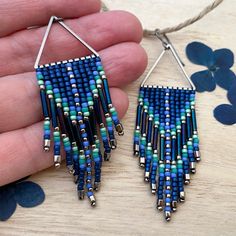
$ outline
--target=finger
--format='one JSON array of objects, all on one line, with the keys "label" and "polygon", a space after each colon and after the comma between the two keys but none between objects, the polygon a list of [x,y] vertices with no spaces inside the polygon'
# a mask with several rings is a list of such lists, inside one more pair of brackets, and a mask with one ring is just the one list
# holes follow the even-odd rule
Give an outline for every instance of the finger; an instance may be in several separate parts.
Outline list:
[{"label": "finger", "polygon": [[[21,178],[21,177],[30,175],[41,170],[45,169],[53,164],[53,156],[52,152],[46,153],[43,152],[42,144],[43,130],[43,126],[42,122],[41,122],[25,128],[5,133],[0,135],[0,186],[11,182]],[[126,94],[121,90],[117,88],[111,88],[111,94],[114,99],[114,104],[116,107],[120,117],[124,116],[124,115],[128,108],[128,98]]]},{"label": "finger", "polygon": [[2,0],[0,6],[0,20],[1,24],[0,33],[0,37],[8,35],[16,31],[20,30],[25,29],[30,26],[43,25],[47,23],[51,15],[59,16],[65,18],[73,18],[97,12],[100,10],[100,4],[101,4],[99,0],[42,0],[38,1],[18,0],[12,0],[10,1],[6,0]]},{"label": "finger", "polygon": [[[37,82],[34,72],[30,72],[13,76],[2,77],[0,80],[0,101],[4,101],[0,103],[1,116],[0,123],[0,133],[22,128],[38,122],[42,119],[42,111]],[[104,50],[100,52],[106,74],[109,80],[109,86],[114,87],[120,87],[125,85],[138,78],[145,70],[147,62],[147,57],[145,52],[141,46],[135,43],[122,43]]]},{"label": "finger", "polygon": [[[67,23],[88,43],[97,50],[103,49],[118,43],[131,41],[132,42],[139,42],[142,37],[142,29],[140,24],[136,17],[135,17],[129,13],[120,11],[116,11],[114,12],[100,13],[82,17],[80,19],[68,20]],[[45,32],[45,27],[40,27],[42,28],[22,31],[11,36],[0,39],[0,48],[1,52],[0,57],[0,76],[20,73],[32,71],[33,66],[40,46],[42,37]],[[58,25],[56,24],[51,33],[48,39],[45,50],[43,54],[41,64],[84,56],[88,54],[88,50],[68,33]]]}]

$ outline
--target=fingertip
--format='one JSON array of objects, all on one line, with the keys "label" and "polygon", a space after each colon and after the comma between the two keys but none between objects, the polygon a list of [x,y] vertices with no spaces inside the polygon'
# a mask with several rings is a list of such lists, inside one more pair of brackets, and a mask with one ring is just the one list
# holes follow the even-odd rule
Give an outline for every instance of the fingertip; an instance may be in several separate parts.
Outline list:
[{"label": "fingertip", "polygon": [[121,10],[115,10],[111,11],[105,12],[105,14],[113,14],[114,17],[120,19],[125,19],[125,27],[123,27],[123,35],[124,35],[128,36],[126,40],[128,43],[128,41],[140,43],[143,37],[143,28],[141,23],[139,19],[133,14],[127,11]]},{"label": "fingertip", "polygon": [[101,57],[104,63],[104,67],[108,77],[110,86],[115,87],[123,87],[128,84],[138,79],[144,72],[147,66],[148,60],[147,54],[143,47],[139,44],[134,42],[125,42],[111,47],[104,50],[100,52]]}]

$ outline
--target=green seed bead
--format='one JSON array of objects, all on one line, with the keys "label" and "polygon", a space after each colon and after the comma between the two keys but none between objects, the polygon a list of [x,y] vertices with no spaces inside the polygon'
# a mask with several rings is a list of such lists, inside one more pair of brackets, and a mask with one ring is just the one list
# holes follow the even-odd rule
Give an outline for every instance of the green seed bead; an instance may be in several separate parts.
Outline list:
[{"label": "green seed bead", "polygon": [[92,101],[88,101],[88,105],[91,106],[95,105],[94,104],[94,102]]},{"label": "green seed bead", "polygon": [[45,122],[44,120],[44,125],[46,125],[50,126],[50,121],[46,120]]},{"label": "green seed bead", "polygon": [[54,137],[56,137],[60,136],[60,132],[58,131],[54,131],[56,132],[53,132]]},{"label": "green seed bead", "polygon": [[187,149],[183,148],[185,149],[182,149],[182,153],[187,153]]},{"label": "green seed bead", "polygon": [[190,141],[188,141],[187,144],[188,146],[192,146],[192,142]]},{"label": "green seed bead", "polygon": [[46,90],[46,93],[49,95],[53,95],[53,91],[51,90]]},{"label": "green seed bead", "polygon": [[61,103],[62,101],[62,99],[61,98],[57,98],[55,99],[56,103]]},{"label": "green seed bead", "polygon": [[39,85],[44,85],[44,81],[42,80],[38,80],[38,85],[41,86]]},{"label": "green seed bead", "polygon": [[165,131],[164,130],[160,130],[160,134],[165,134]]},{"label": "green seed bead", "polygon": [[72,115],[73,116],[70,116],[71,121],[72,120],[76,120],[77,117]]},{"label": "green seed bead", "polygon": [[177,130],[181,130],[181,126],[179,125],[176,126]]}]

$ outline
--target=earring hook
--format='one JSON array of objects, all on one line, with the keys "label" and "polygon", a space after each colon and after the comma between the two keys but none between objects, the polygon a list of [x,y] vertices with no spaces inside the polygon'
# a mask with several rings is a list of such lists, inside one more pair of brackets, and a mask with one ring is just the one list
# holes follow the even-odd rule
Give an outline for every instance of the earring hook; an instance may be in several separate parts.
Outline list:
[{"label": "earring hook", "polygon": [[149,78],[152,73],[162,58],[168,49],[169,50],[170,50],[177,63],[181,69],[185,77],[188,81],[193,90],[197,89],[195,87],[195,86],[188,75],[184,68],[185,65],[184,64],[180,58],[178,54],[170,40],[165,34],[161,34],[159,30],[157,29],[155,32],[156,37],[161,41],[164,49],[163,50],[160,55],[155,62],[151,68],[141,84],[141,86],[145,86],[144,85]]},{"label": "earring hook", "polygon": [[43,51],[45,47],[46,42],[50,32],[52,26],[54,22],[56,22],[58,23],[66,30],[78,40],[90,51],[96,56],[99,56],[99,54],[89,45],[78,35],[70,28],[63,22],[63,18],[62,18],[55,16],[51,16],[45,33],[39,50],[35,63],[34,67],[36,70],[39,66],[39,63],[42,56]]}]

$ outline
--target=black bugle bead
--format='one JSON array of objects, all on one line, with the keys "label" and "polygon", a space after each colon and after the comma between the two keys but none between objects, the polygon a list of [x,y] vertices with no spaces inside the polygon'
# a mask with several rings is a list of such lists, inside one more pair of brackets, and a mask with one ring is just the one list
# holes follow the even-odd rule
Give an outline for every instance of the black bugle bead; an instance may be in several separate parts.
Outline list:
[{"label": "black bugle bead", "polygon": [[136,118],[136,127],[141,125],[141,119],[142,107],[143,106],[139,105],[137,107],[137,111],[136,115],[137,113]]},{"label": "black bugle bead", "polygon": [[93,136],[93,131],[92,131],[89,119],[85,119],[84,122],[86,126],[86,130],[88,135],[88,137],[90,144],[94,144],[95,143],[94,134]]},{"label": "black bugle bead", "polygon": [[191,120],[190,114],[187,114],[186,118],[187,126],[187,136],[189,140],[192,136],[192,133]]},{"label": "black bugle bead", "polygon": [[59,119],[60,129],[62,134],[67,134],[65,123],[63,112],[62,108],[61,107],[57,107],[58,121]]},{"label": "black bugle bead", "polygon": [[147,138],[147,142],[150,143],[151,143],[152,139],[152,134],[153,124],[153,120],[149,118],[148,121],[148,125]]},{"label": "black bugle bead", "polygon": [[181,156],[182,149],[181,136],[181,132],[178,132],[177,130],[177,155],[180,156]]},{"label": "black bugle bead", "polygon": [[162,160],[164,160],[165,152],[164,154],[165,150],[165,137],[161,137],[160,140],[160,160],[164,161]]},{"label": "black bugle bead", "polygon": [[76,142],[73,131],[72,123],[69,117],[70,116],[64,116],[65,118],[65,123],[66,129],[71,143],[72,142]]},{"label": "black bugle bead", "polygon": [[48,117],[49,117],[49,112],[47,100],[46,95],[46,93],[44,89],[41,89],[40,91],[41,105],[42,103],[43,114],[45,118]]},{"label": "black bugle bead", "polygon": [[99,100],[99,98],[94,98],[94,110],[96,119],[98,123],[99,124],[103,123],[102,118],[101,110]]},{"label": "black bugle bead", "polygon": [[141,132],[142,136],[144,134],[146,134],[146,125],[147,113],[144,111],[142,115],[142,119]]},{"label": "black bugle bead", "polygon": [[102,107],[105,114],[110,112],[108,110],[108,105],[106,101],[105,97],[103,93],[103,90],[102,89],[98,89],[99,93],[99,95]]},{"label": "black bugle bead", "polygon": [[94,109],[90,109],[89,112],[90,110],[90,114],[89,119],[93,135],[94,137],[96,135],[97,137],[97,129],[96,125],[95,114]]},{"label": "black bugle bead", "polygon": [[197,124],[196,117],[196,113],[195,109],[191,109],[191,114],[192,122],[193,130],[196,131],[197,131]]},{"label": "black bugle bead", "polygon": [[158,133],[158,127],[154,127],[153,136],[152,142],[153,144],[153,150],[157,150],[158,146],[158,135],[159,131]]},{"label": "black bugle bead", "polygon": [[49,103],[50,103],[50,107],[52,122],[52,124],[54,128],[57,127],[58,127],[57,115],[55,103],[53,98],[48,99],[50,100]]},{"label": "black bugle bead", "polygon": [[186,123],[184,122],[181,123],[181,127],[182,141],[182,145],[186,145]]},{"label": "black bugle bead", "polygon": [[176,137],[175,139],[172,135],[171,144],[171,157],[173,162],[176,158],[176,148],[177,150],[176,145]]},{"label": "black bugle bead", "polygon": [[75,139],[75,141],[77,145],[79,150],[82,150],[83,149],[81,137],[79,129],[77,124],[75,123],[74,125],[72,122],[72,127],[73,135]]}]

